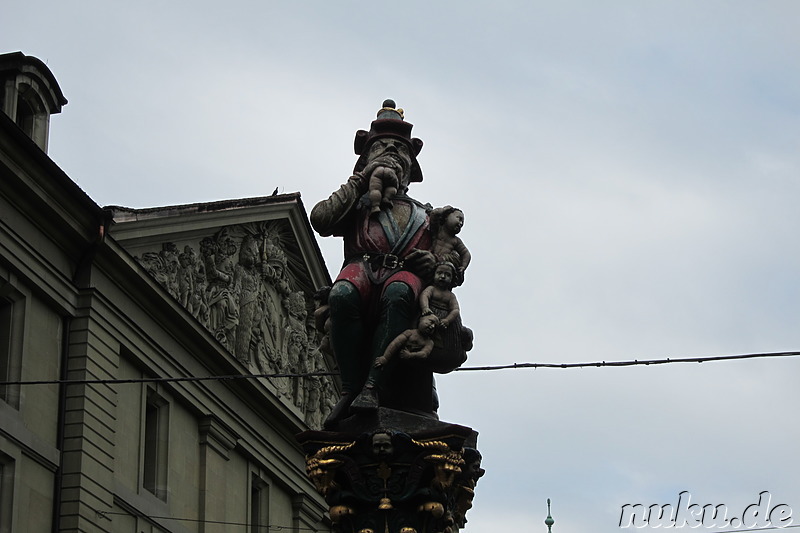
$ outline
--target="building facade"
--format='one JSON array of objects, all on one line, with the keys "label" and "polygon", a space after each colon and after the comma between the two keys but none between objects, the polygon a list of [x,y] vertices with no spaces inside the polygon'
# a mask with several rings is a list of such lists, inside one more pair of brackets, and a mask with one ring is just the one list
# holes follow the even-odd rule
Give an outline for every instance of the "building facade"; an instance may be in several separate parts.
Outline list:
[{"label": "building facade", "polygon": [[66,103],[50,71],[38,60],[17,53],[0,56],[3,111],[0,115],[0,478],[0,532],[87,531],[145,533],[239,531],[329,531],[326,506],[305,476],[303,455],[293,436],[319,425],[336,394],[332,359],[318,350],[320,338],[313,321],[313,292],[331,283],[298,194],[145,210],[99,207],[46,155],[48,118]]}]

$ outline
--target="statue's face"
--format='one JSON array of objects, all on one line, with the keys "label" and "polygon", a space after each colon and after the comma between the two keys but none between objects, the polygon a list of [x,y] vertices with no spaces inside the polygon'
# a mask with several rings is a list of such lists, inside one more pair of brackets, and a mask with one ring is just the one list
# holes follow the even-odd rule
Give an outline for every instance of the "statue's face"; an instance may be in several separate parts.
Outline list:
[{"label": "statue's face", "polygon": [[478,459],[474,461],[469,465],[469,469],[472,474],[472,476],[476,478],[481,476],[481,459]]},{"label": "statue's face", "polygon": [[434,278],[438,286],[442,286],[449,287],[452,285],[453,277],[453,272],[451,267],[447,265],[438,265],[435,271]]},{"label": "statue's face", "polygon": [[380,138],[371,143],[368,153],[368,161],[372,161],[381,158],[390,159],[403,169],[402,175],[398,177],[402,186],[407,187],[409,181],[411,165],[411,155],[408,146],[403,142],[399,140],[391,138]]},{"label": "statue's face", "polygon": [[376,140],[370,145],[368,157],[370,160],[382,155],[393,154],[397,154],[410,160],[410,155],[409,150],[406,144],[399,140],[386,137],[388,138],[380,138]]},{"label": "statue's face", "polygon": [[386,433],[378,433],[373,436],[372,442],[373,448],[373,453],[376,457],[383,458],[390,456],[393,452],[393,448],[390,435]]},{"label": "statue's face", "polygon": [[243,265],[248,267],[254,265],[257,259],[257,245],[253,242],[248,242],[243,244],[240,251],[239,262]]},{"label": "statue's face", "polygon": [[236,253],[236,245],[232,239],[226,239],[223,244],[223,246],[221,249],[226,255],[231,256]]},{"label": "statue's face", "polygon": [[448,215],[445,222],[446,227],[452,235],[458,234],[461,230],[464,224],[464,217],[463,213],[459,210],[455,210]]},{"label": "statue's face", "polygon": [[430,314],[421,317],[419,323],[419,329],[427,335],[431,335],[435,330],[438,320],[438,318],[434,315]]}]

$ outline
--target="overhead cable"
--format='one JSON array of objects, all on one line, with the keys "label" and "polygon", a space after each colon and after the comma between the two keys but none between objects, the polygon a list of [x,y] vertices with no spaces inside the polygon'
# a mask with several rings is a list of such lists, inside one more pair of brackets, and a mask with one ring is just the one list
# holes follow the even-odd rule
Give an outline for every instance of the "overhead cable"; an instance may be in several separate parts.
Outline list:
[{"label": "overhead cable", "polygon": [[[659,365],[677,363],[699,363],[764,358],[800,357],[800,352],[772,352],[770,353],[759,353],[698,357],[653,359],[572,363],[516,363],[501,365],[461,367],[453,371],[484,371],[537,368],[560,369],[566,369],[600,367],[623,367]],[[220,381],[261,378],[299,378],[320,376],[337,376],[339,372],[331,372],[321,371],[304,373],[272,373],[171,377],[156,377],[117,379],[116,378],[100,379],[33,380],[29,381],[0,381],[0,386],[65,384],[69,385],[92,384],[113,384],[136,383]]]}]

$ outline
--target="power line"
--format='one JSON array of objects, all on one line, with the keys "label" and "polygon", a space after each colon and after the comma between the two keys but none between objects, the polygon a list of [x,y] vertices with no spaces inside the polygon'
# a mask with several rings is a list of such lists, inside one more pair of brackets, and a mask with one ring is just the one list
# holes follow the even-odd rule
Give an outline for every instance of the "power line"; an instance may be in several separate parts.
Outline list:
[{"label": "power line", "polygon": [[[466,367],[457,368],[453,371],[484,371],[537,368],[564,369],[600,367],[623,367],[659,365],[677,363],[699,363],[763,358],[792,357],[800,356],[800,352],[774,352],[770,353],[759,353],[683,358],[670,358],[639,360],[603,361],[576,363],[517,363],[502,365]],[[76,379],[54,380],[10,381],[0,381],[0,386],[26,385],[77,384],[114,384],[137,383],[218,381],[260,378],[296,378],[322,376],[337,376],[339,372],[329,372],[321,371],[305,373],[274,373],[176,377],[162,377],[119,379],[112,378],[106,379]]]},{"label": "power line", "polygon": [[641,360],[615,361],[608,361],[577,363],[516,363],[505,365],[470,367],[462,367],[454,370],[459,371],[481,371],[528,368],[562,368],[612,367],[643,366],[677,363],[696,363],[774,357],[790,357],[799,356],[800,352],[776,352],[772,353],[761,353],[730,355],[683,358],[672,358]]}]

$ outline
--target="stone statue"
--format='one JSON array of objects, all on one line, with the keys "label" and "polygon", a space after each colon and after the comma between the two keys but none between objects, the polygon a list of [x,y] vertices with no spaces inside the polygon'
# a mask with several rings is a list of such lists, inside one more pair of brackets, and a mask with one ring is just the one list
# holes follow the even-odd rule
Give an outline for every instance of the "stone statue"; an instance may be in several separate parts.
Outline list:
[{"label": "stone statue", "polygon": [[[452,292],[453,283],[457,272],[454,266],[448,262],[442,262],[437,265],[434,276],[434,283],[425,288],[420,296],[420,305],[423,316],[433,314],[437,315],[439,319],[439,324],[442,328],[446,328],[460,316],[460,310],[456,296]],[[431,308],[431,307],[437,310],[436,314]]]},{"label": "stone statue", "polygon": [[207,287],[207,299],[209,307],[209,329],[214,333],[216,338],[225,344],[234,337],[233,331],[236,324],[236,303],[231,288],[235,266],[234,255],[237,249],[236,245],[230,237],[219,241],[206,236],[200,243],[201,252],[206,266]]},{"label": "stone statue", "polygon": [[436,372],[445,373],[461,365],[467,358],[466,352],[472,349],[473,333],[469,328],[463,326],[460,316],[460,309],[456,296],[451,292],[459,273],[452,263],[445,261],[437,264],[433,284],[426,287],[421,294],[419,300],[422,316],[435,316],[438,320],[437,328],[433,336],[434,345],[428,358],[428,365]]},{"label": "stone statue", "polygon": [[234,334],[234,355],[242,362],[247,365],[251,360],[250,356],[251,338],[252,332],[259,320],[258,296],[261,289],[261,278],[257,268],[258,254],[258,246],[256,241],[248,235],[242,242],[239,251],[239,260],[234,269],[233,278],[233,292],[236,298],[236,307],[238,314]]},{"label": "stone statue", "polygon": [[[371,207],[370,214],[375,214],[380,212],[382,206],[392,207],[392,200],[397,192],[399,184],[396,171],[386,166],[382,166],[375,169],[372,173],[369,179],[369,191],[368,195]],[[398,168],[398,172],[403,170]]]},{"label": "stone statue", "polygon": [[[404,121],[402,113],[391,100],[386,100],[370,130],[356,132],[355,152],[359,157],[352,176],[337,191],[314,207],[310,216],[312,226],[322,236],[340,236],[344,238],[345,263],[328,296],[330,308],[330,343],[339,366],[342,382],[342,396],[325,422],[325,427],[332,428],[351,413],[372,411],[381,406],[435,417],[436,404],[432,371],[447,372],[457,367],[439,364],[436,368],[419,361],[399,361],[383,368],[374,364],[376,358],[382,356],[391,342],[415,324],[419,314],[419,296],[433,275],[437,260],[433,250],[434,244],[430,215],[432,208],[409,197],[407,191],[410,183],[422,181],[422,173],[416,158],[422,147],[422,141],[411,137],[412,125]],[[462,267],[469,262],[469,253],[457,237],[453,238],[463,223],[463,213],[456,210],[445,216],[444,231],[439,247],[444,255],[454,251]],[[370,183],[373,177],[383,179],[393,173],[397,179],[397,192],[388,203],[382,195],[376,211],[371,198],[377,197]],[[454,213],[460,214],[460,221],[448,222]]]},{"label": "stone statue", "polygon": [[[462,364],[472,346],[472,331],[462,325],[460,307],[452,289],[461,283],[472,256],[458,235],[464,223],[463,211],[449,206],[436,209],[408,197],[408,184],[423,180],[416,158],[423,142],[411,137],[411,127],[392,101],[386,100],[369,130],[356,132],[355,151],[359,157],[352,176],[327,199],[318,203],[310,213],[311,224],[321,236],[343,236],[345,262],[331,288],[324,288],[315,295],[314,329],[322,341],[319,350],[331,350],[338,363],[343,393],[335,405],[321,403],[319,411],[307,411],[311,419],[331,409],[321,431],[302,432],[297,438],[306,454],[307,474],[327,503],[334,532],[341,533],[457,533],[472,505],[476,481],[483,473],[477,448],[477,433],[470,428],[440,421],[433,373],[448,373]],[[327,378],[320,383],[323,393],[332,386]],[[309,400],[316,384],[309,383]]]},{"label": "stone statue", "polygon": [[438,261],[446,261],[452,263],[456,268],[458,276],[455,280],[457,286],[463,281],[463,275],[471,260],[471,254],[463,242],[457,235],[461,230],[464,224],[464,214],[460,209],[449,206],[435,209],[431,212],[431,227],[434,238],[432,250]]},{"label": "stone statue", "polygon": [[434,341],[432,336],[436,328],[439,324],[438,318],[431,313],[420,317],[417,329],[409,329],[403,332],[390,343],[384,354],[375,360],[374,365],[377,369],[386,366],[393,357],[399,353],[401,359],[425,359],[429,357],[434,345]]},{"label": "stone statue", "polygon": [[330,286],[325,286],[316,291],[313,296],[315,307],[313,315],[314,322],[314,326],[320,338],[319,349],[324,354],[332,354],[332,350],[330,344],[330,331],[331,327],[330,312],[330,306],[328,300],[331,288]]},{"label": "stone statue", "polygon": [[486,472],[481,466],[482,456],[478,450],[473,448],[464,448],[464,452],[463,456],[465,463],[455,480],[455,490],[453,510],[453,516],[455,524],[458,528],[464,528],[467,522],[466,515],[467,511],[472,508],[475,488],[478,481]]}]

